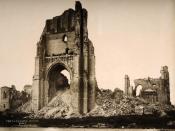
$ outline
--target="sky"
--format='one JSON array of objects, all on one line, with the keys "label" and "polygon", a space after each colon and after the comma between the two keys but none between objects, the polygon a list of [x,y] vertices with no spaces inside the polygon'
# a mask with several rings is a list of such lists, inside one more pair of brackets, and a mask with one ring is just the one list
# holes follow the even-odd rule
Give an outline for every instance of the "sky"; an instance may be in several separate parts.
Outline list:
[{"label": "sky", "polygon": [[[168,65],[170,76],[170,82],[171,100],[175,105],[175,23],[175,0],[81,0],[82,6],[88,10],[88,27],[89,39],[92,41],[95,48],[96,62],[96,75],[98,86],[101,88],[106,88],[113,89],[117,87],[124,90],[124,75],[128,74],[131,80],[133,86],[133,79],[151,77],[156,78],[160,77],[160,72],[161,66]],[[0,0],[0,86],[8,86],[15,85],[17,89],[21,90],[25,84],[32,84],[32,77],[34,74],[34,59],[36,55],[36,44],[39,39],[45,24],[45,20],[62,14],[68,8],[74,8],[75,4],[75,0]]]}]

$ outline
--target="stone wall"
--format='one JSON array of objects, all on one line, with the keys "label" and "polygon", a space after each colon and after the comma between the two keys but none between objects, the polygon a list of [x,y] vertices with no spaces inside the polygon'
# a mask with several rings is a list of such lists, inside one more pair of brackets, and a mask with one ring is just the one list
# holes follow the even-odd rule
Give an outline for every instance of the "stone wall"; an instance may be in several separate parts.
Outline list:
[{"label": "stone wall", "polygon": [[25,85],[23,91],[24,89],[24,93],[25,91],[30,97],[32,94],[32,85]]},{"label": "stone wall", "polygon": [[32,103],[33,109],[36,113],[40,109],[47,105],[51,97],[50,94],[51,88],[54,89],[56,77],[53,81],[51,79],[54,74],[59,73],[63,70],[67,70],[70,74],[70,85],[69,91],[72,95],[71,100],[71,104],[76,112],[78,112],[82,114],[86,113],[94,108],[95,104],[95,92],[96,88],[95,69],[95,61],[94,48],[91,42],[88,37],[87,26],[87,13],[86,9],[83,9],[80,2],[76,2],[75,10],[71,9],[66,10],[63,14],[59,16],[53,17],[53,19],[46,20],[46,24],[40,38],[40,40],[37,44],[37,54],[35,60],[35,73],[33,78],[32,93]]},{"label": "stone wall", "polygon": [[10,88],[5,86],[3,87],[1,87],[0,90],[0,111],[4,111],[8,109],[10,109]]},{"label": "stone wall", "polygon": [[125,95],[128,96],[132,96],[133,94],[133,88],[130,84],[130,80],[128,75],[125,75]]},{"label": "stone wall", "polygon": [[20,106],[24,104],[31,99],[31,97],[27,92],[23,91],[19,92],[21,91],[16,90],[15,86],[13,85],[10,87],[5,86],[0,88],[0,111],[10,110],[14,110],[13,111],[19,107]]},{"label": "stone wall", "polygon": [[[150,78],[150,77],[142,79],[135,79],[134,82],[134,89],[132,91],[132,96],[136,97],[136,93],[138,89],[138,86],[141,86],[141,88],[139,96],[140,97],[148,101],[153,103],[158,102],[163,105],[164,104],[171,104],[170,99],[170,94],[169,79],[169,75],[168,68],[167,66],[163,66],[160,71],[161,75],[159,78]],[[130,83],[128,75],[126,78],[125,76],[125,93],[128,97],[129,95],[129,87]]]}]

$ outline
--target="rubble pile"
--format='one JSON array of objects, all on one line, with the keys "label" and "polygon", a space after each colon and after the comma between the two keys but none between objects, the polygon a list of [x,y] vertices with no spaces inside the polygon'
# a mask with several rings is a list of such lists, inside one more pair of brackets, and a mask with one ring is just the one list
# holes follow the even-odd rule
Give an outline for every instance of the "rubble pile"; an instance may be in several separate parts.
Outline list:
[{"label": "rubble pile", "polygon": [[[166,116],[168,112],[170,112],[175,111],[175,110],[174,106],[170,105],[162,105],[159,103],[150,103],[139,97],[127,97],[124,95],[122,95],[122,93],[119,89],[115,89],[113,93],[110,89],[103,90],[105,89],[100,89],[102,90],[98,90],[96,98],[96,104],[97,104],[94,110],[92,110],[89,114],[88,112],[88,116],[103,116],[107,117],[108,116],[127,115],[157,115],[161,117],[164,116]],[[116,94],[118,95],[115,95]]]},{"label": "rubble pile", "polygon": [[[37,113],[33,116],[31,117],[38,118],[42,118],[46,119],[53,118],[51,119],[58,118],[65,118],[74,117],[78,117],[79,114],[75,114],[72,106],[71,105],[68,97],[71,97],[70,92],[71,91],[61,92],[58,91],[56,96],[48,103],[48,105],[44,107]],[[67,101],[65,100],[63,99],[67,99]]]},{"label": "rubble pile", "polygon": [[115,98],[118,96],[113,95],[117,92],[112,92],[111,90],[107,89],[108,90],[101,89],[97,94],[96,101],[97,105],[95,109],[91,111],[88,115],[93,116],[110,116],[123,115],[127,115],[136,114],[135,109],[138,106],[144,106],[148,103],[142,99],[138,98],[128,97],[124,97],[126,96],[121,97],[121,95],[117,95],[121,98]]},{"label": "rubble pile", "polygon": [[24,104],[17,108],[15,111],[19,112],[30,113],[32,112],[32,101],[30,100],[28,101]]},{"label": "rubble pile", "polygon": [[90,112],[90,115],[97,116],[95,115],[99,116],[97,115],[102,116],[109,116],[114,115],[116,111],[114,110],[118,107],[115,106],[117,105],[116,102],[118,101],[115,101],[113,92],[111,90],[107,89],[107,90],[102,89],[98,91],[97,94],[96,99],[96,103],[97,105],[95,109]]},{"label": "rubble pile", "polygon": [[119,105],[118,104],[117,115],[142,115],[143,113],[143,108],[149,103],[144,100],[140,98],[128,97],[124,97],[121,101]]},{"label": "rubble pile", "polygon": [[58,91],[56,95],[48,104],[48,105],[43,108],[37,113],[34,115],[30,117],[35,118],[42,118],[46,119],[53,118],[51,119],[58,118],[62,118],[79,117],[100,116],[107,117],[111,116],[126,115],[137,115],[152,114],[156,114],[156,112],[160,116],[166,115],[166,110],[171,110],[175,107],[166,106],[162,107],[159,103],[149,103],[143,99],[142,99],[138,97],[128,97],[124,96],[122,91],[118,89],[115,89],[114,92],[108,89],[100,89],[97,91],[96,98],[96,105],[94,109],[88,113],[83,116],[79,114],[74,113],[73,107],[72,107],[70,103],[71,91],[61,92]]},{"label": "rubble pile", "polygon": [[158,103],[154,103],[153,105],[153,103],[149,103],[148,105],[144,107],[144,114],[152,114],[153,113],[159,115],[161,117],[167,116],[169,113],[170,112],[175,112],[175,107],[172,105],[168,105],[166,104],[162,105]]},{"label": "rubble pile", "polygon": [[111,90],[107,89],[108,90],[100,89],[102,90],[98,90],[96,96],[96,106],[91,112],[86,115],[89,116],[109,116],[109,111],[111,115],[111,112],[115,112],[112,110],[114,109],[116,104],[114,104],[115,102],[113,99],[113,92]]},{"label": "rubble pile", "polygon": [[49,105],[41,109],[35,116],[35,117],[42,118],[47,118],[45,119],[49,118],[64,117],[67,115],[70,110],[70,107],[59,98],[61,97],[56,96],[51,102],[50,104],[49,102]]}]

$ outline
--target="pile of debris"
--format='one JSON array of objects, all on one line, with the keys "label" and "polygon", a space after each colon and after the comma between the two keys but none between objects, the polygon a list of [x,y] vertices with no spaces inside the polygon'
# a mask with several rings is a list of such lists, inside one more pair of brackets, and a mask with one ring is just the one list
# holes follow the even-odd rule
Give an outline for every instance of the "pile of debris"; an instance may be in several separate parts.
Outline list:
[{"label": "pile of debris", "polygon": [[24,104],[19,107],[15,110],[17,112],[30,113],[32,112],[32,103],[31,99]]},{"label": "pile of debris", "polygon": [[122,91],[119,90],[121,89],[115,89],[113,93],[110,89],[103,90],[105,89],[100,89],[102,90],[98,90],[96,98],[96,107],[92,111],[87,114],[89,116],[103,116],[107,117],[109,116],[128,115],[157,115],[161,117],[167,115],[167,112],[171,112],[174,110],[175,110],[174,106],[170,105],[161,105],[158,103],[150,103],[139,97],[127,97],[123,94],[122,96]]},{"label": "pile of debris", "polygon": [[[125,97],[119,89],[115,89],[114,92],[108,89],[107,90],[101,89],[101,90],[97,92],[96,103],[97,104],[96,108],[89,113],[88,114],[88,115],[93,116],[110,116],[123,115],[127,115],[136,114],[135,110],[137,107],[144,106],[148,103],[142,99],[138,98],[129,97]],[[115,95],[116,94],[118,95]]]},{"label": "pile of debris", "polygon": [[68,101],[63,100],[65,97],[66,96],[67,100],[69,100],[69,98],[67,98],[67,97],[71,97],[71,95],[69,94],[71,94],[69,90],[68,91],[62,92],[60,92],[58,91],[55,97],[49,102],[47,106],[43,107],[39,112],[32,116],[29,117],[38,118],[42,118],[46,119],[53,118],[51,119],[58,118],[66,118],[75,117],[79,117],[79,114],[74,113],[73,107],[71,106],[70,101]]},{"label": "pile of debris", "polygon": [[123,115],[135,115],[154,114],[158,114],[161,116],[166,115],[164,111],[169,109],[171,110],[175,107],[170,108],[170,106],[165,106],[163,107],[158,103],[151,104],[146,101],[145,100],[138,97],[126,97],[120,89],[116,89],[112,91],[108,89],[100,89],[97,91],[96,98],[96,106],[92,111],[88,113],[83,116],[80,115],[75,113],[72,106],[71,105],[68,97],[71,97],[71,93],[69,90],[64,92],[60,92],[58,91],[55,97],[49,102],[47,106],[43,107],[39,112],[35,114],[30,116],[30,118],[42,118],[46,119],[53,118],[51,119],[58,118],[63,118],[78,117],[101,116],[105,117]]}]

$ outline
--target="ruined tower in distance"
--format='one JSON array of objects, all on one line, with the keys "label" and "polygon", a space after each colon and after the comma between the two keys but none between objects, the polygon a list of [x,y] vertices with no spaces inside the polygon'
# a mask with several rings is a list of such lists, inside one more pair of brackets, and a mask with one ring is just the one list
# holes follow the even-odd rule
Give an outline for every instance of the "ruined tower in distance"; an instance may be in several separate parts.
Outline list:
[{"label": "ruined tower in distance", "polygon": [[71,98],[66,98],[70,100],[70,104],[73,108],[75,112],[78,112],[82,114],[88,112],[94,108],[95,104],[95,92],[96,88],[95,67],[95,61],[94,48],[91,42],[88,37],[87,22],[87,18],[88,14],[86,9],[84,9],[79,1],[77,1],[75,6],[75,10],[71,9],[66,10],[63,14],[59,16],[53,17],[53,19],[46,20],[46,24],[45,26],[39,42],[37,44],[37,54],[35,58],[35,73],[33,77],[32,94],[32,107],[33,111],[37,111],[48,104],[51,99],[55,96],[55,92],[59,91],[59,86],[56,84],[58,80],[59,74],[62,70],[67,70],[70,74],[70,86],[67,90],[71,91]]},{"label": "ruined tower in distance", "polygon": [[139,96],[140,97],[148,101],[149,102],[154,103],[158,102],[162,105],[166,105],[166,104],[170,105],[171,104],[170,97],[170,90],[169,75],[168,66],[162,66],[160,72],[161,76],[158,78],[150,78],[150,77],[142,79],[135,79],[134,82],[134,89],[131,85],[130,87],[130,83],[129,76],[127,75],[125,75],[125,95],[127,96],[131,96],[138,97],[136,92],[138,91],[138,87],[140,86],[141,88]]}]

